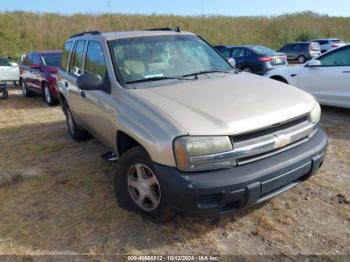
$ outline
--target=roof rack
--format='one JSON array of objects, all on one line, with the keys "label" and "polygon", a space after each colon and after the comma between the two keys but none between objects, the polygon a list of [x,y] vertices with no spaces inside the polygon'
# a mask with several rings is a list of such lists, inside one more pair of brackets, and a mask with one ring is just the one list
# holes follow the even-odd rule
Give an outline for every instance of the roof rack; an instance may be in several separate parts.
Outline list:
[{"label": "roof rack", "polygon": [[173,31],[173,29],[166,27],[162,28],[157,28],[147,29],[144,31]]},{"label": "roof rack", "polygon": [[99,35],[102,33],[99,31],[86,31],[88,32],[83,32],[75,34],[69,37],[72,38],[77,37],[85,35]]},{"label": "roof rack", "polygon": [[161,28],[157,28],[147,29],[144,31],[174,31],[178,33],[182,32],[181,31],[179,26],[177,26],[175,30],[172,29],[168,27]]}]

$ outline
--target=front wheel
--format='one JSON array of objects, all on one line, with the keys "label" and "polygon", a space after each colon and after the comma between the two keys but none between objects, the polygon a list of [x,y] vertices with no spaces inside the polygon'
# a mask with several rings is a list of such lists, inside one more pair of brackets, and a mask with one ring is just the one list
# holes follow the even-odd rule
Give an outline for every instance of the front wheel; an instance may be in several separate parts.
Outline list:
[{"label": "front wheel", "polygon": [[153,167],[153,163],[145,150],[141,147],[135,147],[124,153],[120,159],[115,177],[115,189],[118,202],[121,208],[131,211],[135,211],[145,217],[150,219],[155,222],[162,222],[168,220],[171,214],[170,210],[166,204],[164,195],[165,191],[162,187],[162,184]]},{"label": "front wheel", "polygon": [[43,84],[43,95],[44,99],[47,104],[47,105],[52,106],[56,104],[56,102],[53,95],[52,94],[47,83]]},{"label": "front wheel", "polygon": [[252,73],[253,72],[251,68],[247,66],[243,68],[242,71],[249,73]]},{"label": "front wheel", "polygon": [[22,93],[24,97],[31,97],[32,95],[32,94],[28,89],[27,84],[25,80],[22,80],[21,83]]}]

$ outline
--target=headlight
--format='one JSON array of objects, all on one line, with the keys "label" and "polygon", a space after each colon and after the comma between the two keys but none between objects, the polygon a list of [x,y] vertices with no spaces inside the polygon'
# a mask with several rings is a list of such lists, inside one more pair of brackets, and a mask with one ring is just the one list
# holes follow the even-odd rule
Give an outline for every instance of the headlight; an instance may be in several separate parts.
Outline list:
[{"label": "headlight", "polygon": [[310,113],[310,121],[314,124],[315,124],[319,123],[321,115],[321,108],[319,104],[319,103],[316,102],[316,104]]},{"label": "headlight", "polygon": [[[177,138],[174,142],[174,153],[178,169],[182,171],[200,171],[232,167],[235,163],[231,160],[223,159],[214,156],[217,154],[228,152],[233,150],[233,147],[230,138],[226,136],[218,137],[194,137],[188,136]],[[193,161],[197,157],[204,157],[199,161]]]}]

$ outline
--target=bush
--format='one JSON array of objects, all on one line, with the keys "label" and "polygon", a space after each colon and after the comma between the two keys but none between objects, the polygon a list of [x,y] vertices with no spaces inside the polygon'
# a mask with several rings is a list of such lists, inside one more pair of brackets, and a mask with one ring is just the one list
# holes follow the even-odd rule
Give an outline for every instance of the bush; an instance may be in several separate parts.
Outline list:
[{"label": "bush", "polygon": [[110,31],[132,30],[159,27],[173,27],[179,26],[184,30],[191,31],[202,36],[214,45],[225,44],[259,44],[278,49],[287,42],[294,41],[305,41],[311,38],[328,37],[339,37],[350,42],[350,18],[322,16],[311,12],[290,14],[274,17],[237,17],[215,16],[199,17],[166,15],[123,15],[119,14],[107,15],[76,14],[71,16],[66,16],[50,13],[45,14],[25,12],[6,12],[0,14],[0,56],[10,55],[19,57],[22,53],[35,50],[61,49],[66,39],[71,35],[78,32],[91,30]]}]

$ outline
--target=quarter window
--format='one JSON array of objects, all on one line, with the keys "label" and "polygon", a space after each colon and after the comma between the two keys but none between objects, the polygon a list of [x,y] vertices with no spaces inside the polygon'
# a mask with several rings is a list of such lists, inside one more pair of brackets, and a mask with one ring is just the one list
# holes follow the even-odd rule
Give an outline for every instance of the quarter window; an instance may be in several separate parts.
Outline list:
[{"label": "quarter window", "polygon": [[90,41],[88,45],[88,46],[86,54],[84,71],[87,73],[97,73],[105,79],[105,78],[107,74],[107,70],[105,58],[102,46],[97,42],[95,41]]},{"label": "quarter window", "polygon": [[66,42],[65,46],[64,47],[61,60],[60,67],[61,70],[66,71],[67,63],[68,63],[69,55],[71,51],[72,47],[72,42],[70,41],[71,42]]},{"label": "quarter window", "polygon": [[322,66],[350,66],[350,47],[346,47],[346,48],[339,49],[320,58],[319,57],[320,62],[321,60]]},{"label": "quarter window", "polygon": [[85,41],[84,41],[81,40],[76,42],[74,50],[72,54],[70,63],[69,72],[70,73],[76,76],[80,76],[82,73],[83,54],[85,46]]}]

